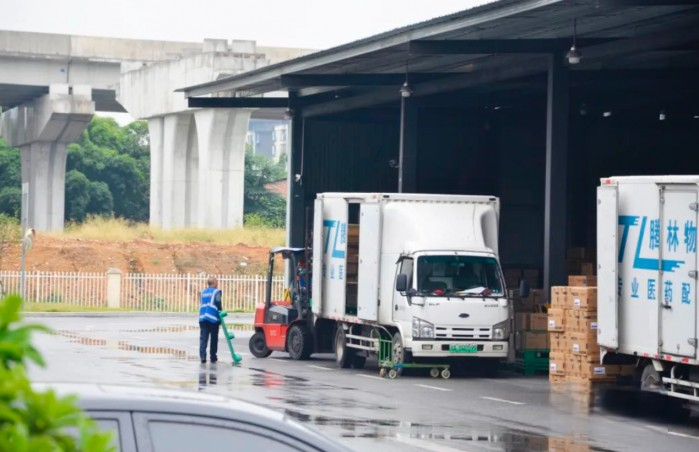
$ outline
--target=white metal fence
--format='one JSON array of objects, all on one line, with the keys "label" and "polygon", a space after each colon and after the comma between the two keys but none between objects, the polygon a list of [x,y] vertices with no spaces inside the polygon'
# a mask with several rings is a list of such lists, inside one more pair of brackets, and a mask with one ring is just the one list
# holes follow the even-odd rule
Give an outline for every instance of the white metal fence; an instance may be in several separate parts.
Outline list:
[{"label": "white metal fence", "polygon": [[[119,308],[128,310],[174,312],[193,312],[199,309],[199,292],[206,287],[207,274],[123,274],[59,272],[25,272],[25,298],[27,303],[61,303],[82,307],[100,307],[105,308],[113,305],[108,302],[110,296],[115,298]],[[217,275],[222,293],[224,310],[253,312],[256,304],[263,301],[265,296],[266,276],[252,275]],[[20,293],[21,273],[17,271],[0,271],[0,293]],[[273,277],[272,288],[272,298],[278,301],[282,298],[285,285],[283,276]],[[113,284],[109,284],[110,278]]]}]

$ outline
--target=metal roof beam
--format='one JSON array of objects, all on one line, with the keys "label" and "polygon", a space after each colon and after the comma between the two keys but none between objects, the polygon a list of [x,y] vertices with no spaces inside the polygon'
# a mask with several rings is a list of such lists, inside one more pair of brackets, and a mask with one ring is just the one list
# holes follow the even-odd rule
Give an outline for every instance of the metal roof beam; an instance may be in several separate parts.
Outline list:
[{"label": "metal roof beam", "polygon": [[432,36],[453,32],[516,15],[529,13],[549,6],[563,3],[568,0],[523,0],[515,2],[509,2],[498,7],[491,5],[482,5],[471,10],[432,20],[415,26],[394,30],[324,51],[318,52],[286,62],[279,63],[223,79],[186,87],[176,90],[184,92],[185,97],[194,97],[216,92],[236,90],[281,76],[366,55],[384,49],[404,45],[412,39],[428,38]]},{"label": "metal roof beam", "polygon": [[[512,64],[497,65],[477,72],[460,74],[446,77],[442,79],[413,85],[413,96],[425,96],[463,89],[488,83],[523,77],[546,71],[547,61],[545,57],[532,57],[526,62],[522,62],[522,58],[510,57]],[[309,117],[334,113],[346,110],[369,107],[375,105],[400,101],[400,95],[398,90],[384,90],[341,100],[308,106],[303,111],[304,117]]]},{"label": "metal roof beam", "polygon": [[635,7],[642,6],[681,6],[688,5],[697,6],[697,0],[599,0],[601,6],[612,6],[616,7],[625,6]]},{"label": "metal roof beam", "polygon": [[289,103],[288,98],[273,98],[245,97],[209,97],[205,98],[199,97],[191,97],[187,99],[189,108],[287,108]]},{"label": "metal roof beam", "polygon": [[[573,38],[537,39],[522,39],[485,39],[463,40],[423,40],[411,41],[409,45],[411,56],[432,55],[467,54],[491,54],[544,53],[563,52],[569,49]],[[577,38],[576,45],[580,48],[603,44],[618,40],[614,38]]]},{"label": "metal roof beam", "polygon": [[[332,87],[355,86],[399,86],[404,83],[406,75],[403,73],[393,73],[377,74],[362,73],[358,74],[305,74],[281,75],[281,86],[288,88],[296,88],[319,87],[327,86]],[[411,73],[409,76],[411,81],[423,81],[435,78],[444,77],[443,73],[430,74],[426,73]]]}]

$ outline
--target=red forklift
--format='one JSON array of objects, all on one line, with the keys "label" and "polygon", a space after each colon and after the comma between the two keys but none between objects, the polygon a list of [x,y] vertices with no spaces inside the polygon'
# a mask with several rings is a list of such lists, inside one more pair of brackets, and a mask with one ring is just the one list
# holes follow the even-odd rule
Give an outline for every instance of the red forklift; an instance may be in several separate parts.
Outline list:
[{"label": "red forklift", "polygon": [[[313,330],[313,316],[310,303],[310,273],[307,266],[306,249],[298,248],[278,247],[270,250],[266,287],[265,302],[257,305],[254,322],[255,332],[249,342],[250,351],[257,358],[266,358],[274,351],[285,351],[289,353],[292,359],[301,360],[308,359],[315,350],[315,344]],[[286,263],[288,261],[294,274],[285,301],[272,301],[272,283],[274,272],[274,263],[276,255],[281,255]]]}]

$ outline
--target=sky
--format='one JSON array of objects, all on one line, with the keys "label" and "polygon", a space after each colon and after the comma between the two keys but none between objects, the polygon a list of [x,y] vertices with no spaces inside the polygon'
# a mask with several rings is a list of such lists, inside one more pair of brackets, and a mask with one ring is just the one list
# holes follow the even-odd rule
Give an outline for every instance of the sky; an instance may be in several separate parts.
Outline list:
[{"label": "sky", "polygon": [[294,47],[313,49],[323,49],[333,47],[399,27],[412,24],[486,3],[491,0],[245,0],[48,0],[0,0],[0,30],[28,31],[65,34],[143,39],[201,42],[204,38],[253,40],[262,46]]}]

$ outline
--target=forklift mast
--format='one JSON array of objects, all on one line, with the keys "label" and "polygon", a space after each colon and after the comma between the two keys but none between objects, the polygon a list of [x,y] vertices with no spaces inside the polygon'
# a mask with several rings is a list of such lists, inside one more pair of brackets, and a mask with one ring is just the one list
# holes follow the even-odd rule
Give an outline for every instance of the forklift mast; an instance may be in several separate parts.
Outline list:
[{"label": "forklift mast", "polygon": [[292,306],[297,309],[300,318],[312,324],[312,319],[310,305],[310,287],[309,272],[306,257],[306,248],[293,248],[279,247],[270,250],[268,268],[267,286],[266,287],[265,307],[266,311],[271,307],[272,299],[272,284],[274,273],[274,261],[277,254],[280,254],[284,260],[289,260],[291,270],[293,273],[290,283],[290,289]]}]

